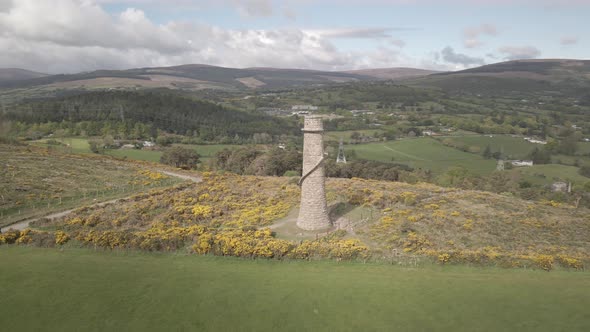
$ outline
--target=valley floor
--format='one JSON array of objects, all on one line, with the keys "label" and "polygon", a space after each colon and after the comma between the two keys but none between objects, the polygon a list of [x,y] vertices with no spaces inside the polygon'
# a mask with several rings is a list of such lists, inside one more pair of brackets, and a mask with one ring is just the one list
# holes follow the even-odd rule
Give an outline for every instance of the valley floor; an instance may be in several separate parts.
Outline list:
[{"label": "valley floor", "polygon": [[3,331],[173,331],[412,331],[590,331],[590,275],[586,272],[555,271],[551,273],[540,271],[431,265],[413,268],[376,264],[292,261],[247,260],[234,258],[176,254],[152,254],[124,251],[97,251],[67,248],[61,250],[11,246],[1,246],[0,251],[1,270],[0,277],[0,325]]}]

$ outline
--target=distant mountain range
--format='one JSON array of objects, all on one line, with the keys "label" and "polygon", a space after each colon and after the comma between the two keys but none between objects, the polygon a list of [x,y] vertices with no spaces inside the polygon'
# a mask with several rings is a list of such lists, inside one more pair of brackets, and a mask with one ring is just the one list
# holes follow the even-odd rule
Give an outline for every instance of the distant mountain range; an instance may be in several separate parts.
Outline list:
[{"label": "distant mountain range", "polygon": [[590,81],[590,60],[541,59],[537,60],[521,60],[497,63],[455,72],[439,72],[421,69],[407,68],[387,68],[344,71],[327,71],[271,68],[253,68],[237,69],[198,64],[192,64],[168,67],[142,68],[123,70],[104,70],[64,75],[48,75],[20,69],[0,69],[0,88],[16,88],[39,87],[49,90],[166,88],[192,90],[211,89],[233,90],[289,88],[299,86],[318,86],[339,83],[387,80],[403,81],[403,84],[440,88],[444,90],[460,91],[476,93],[483,91],[509,91],[555,89],[556,84],[561,88],[587,88]]},{"label": "distant mountain range", "polygon": [[391,68],[336,72],[311,70],[269,68],[248,68],[242,69],[221,67],[198,64],[190,64],[170,67],[142,68],[123,70],[105,70],[65,75],[44,75],[23,70],[9,69],[0,69],[0,87],[7,88],[22,88],[36,86],[44,86],[57,89],[66,88],[131,88],[135,87],[150,88],[164,87],[194,90],[209,88],[235,90],[258,88],[271,89],[299,86],[320,85],[359,81],[369,81],[387,79],[398,79],[428,75],[436,72],[427,70],[407,68]]},{"label": "distant mountain range", "polygon": [[0,82],[28,80],[47,76],[49,75],[23,69],[13,68],[0,68]]},{"label": "distant mountain range", "polygon": [[361,75],[365,76],[369,76],[377,79],[390,80],[403,79],[417,77],[421,77],[436,73],[442,73],[438,71],[429,70],[412,68],[401,67],[396,68],[385,68],[367,69],[357,70],[345,71],[345,73]]}]

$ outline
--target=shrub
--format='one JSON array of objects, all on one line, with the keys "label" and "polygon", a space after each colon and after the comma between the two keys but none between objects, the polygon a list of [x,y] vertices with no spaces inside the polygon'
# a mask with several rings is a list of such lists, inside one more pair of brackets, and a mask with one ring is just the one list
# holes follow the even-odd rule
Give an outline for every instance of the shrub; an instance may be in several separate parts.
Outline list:
[{"label": "shrub", "polygon": [[16,230],[10,230],[2,234],[0,234],[0,243],[5,244],[13,244],[17,241],[20,236],[20,231]]},{"label": "shrub", "polygon": [[68,242],[70,238],[69,237],[65,232],[61,231],[57,231],[55,234],[55,244],[60,245],[62,245]]},{"label": "shrub", "polygon": [[559,264],[563,267],[578,269],[582,269],[584,266],[582,262],[578,259],[575,258],[562,255],[557,255],[557,260]]},{"label": "shrub", "polygon": [[534,263],[539,267],[546,271],[548,271],[552,270],[554,261],[554,257],[550,255],[538,255],[533,258]]},{"label": "shrub", "polygon": [[191,169],[196,167],[199,161],[200,155],[194,150],[185,148],[178,146],[165,150],[160,160],[161,163],[174,166],[180,168],[187,169]]},{"label": "shrub", "polygon": [[443,254],[438,255],[438,261],[443,264],[445,264],[449,262],[451,258],[451,255],[447,253],[443,253]]}]

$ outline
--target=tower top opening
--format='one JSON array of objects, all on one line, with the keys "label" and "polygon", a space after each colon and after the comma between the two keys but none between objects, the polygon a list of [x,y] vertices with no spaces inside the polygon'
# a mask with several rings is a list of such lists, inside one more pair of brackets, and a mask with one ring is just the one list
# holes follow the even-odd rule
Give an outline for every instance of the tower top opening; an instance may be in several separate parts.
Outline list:
[{"label": "tower top opening", "polygon": [[323,121],[322,123],[323,118],[319,116],[316,116],[312,115],[310,116],[305,116],[304,121],[304,126],[303,131],[306,132],[323,132]]}]

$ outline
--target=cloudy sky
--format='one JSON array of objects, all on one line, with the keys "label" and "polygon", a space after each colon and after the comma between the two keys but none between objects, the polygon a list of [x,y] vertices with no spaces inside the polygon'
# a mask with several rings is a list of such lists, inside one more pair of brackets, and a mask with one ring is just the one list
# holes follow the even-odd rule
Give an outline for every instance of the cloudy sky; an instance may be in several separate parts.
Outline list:
[{"label": "cloudy sky", "polygon": [[401,66],[434,69],[455,70],[512,59],[533,58],[590,58],[590,0],[277,0],[0,0],[0,67],[15,67],[50,73],[69,73],[99,69],[117,69],[199,63],[232,67],[272,67],[339,70]]}]

